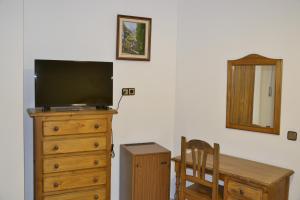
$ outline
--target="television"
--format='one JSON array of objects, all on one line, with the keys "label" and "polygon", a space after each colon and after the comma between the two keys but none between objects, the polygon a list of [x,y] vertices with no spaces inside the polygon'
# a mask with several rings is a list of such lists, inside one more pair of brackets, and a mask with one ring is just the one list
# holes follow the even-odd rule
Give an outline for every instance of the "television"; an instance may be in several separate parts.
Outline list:
[{"label": "television", "polygon": [[86,107],[107,108],[108,106],[112,106],[113,96],[113,62],[100,62],[78,61],[48,60],[35,60],[35,106],[47,109],[54,107]]}]

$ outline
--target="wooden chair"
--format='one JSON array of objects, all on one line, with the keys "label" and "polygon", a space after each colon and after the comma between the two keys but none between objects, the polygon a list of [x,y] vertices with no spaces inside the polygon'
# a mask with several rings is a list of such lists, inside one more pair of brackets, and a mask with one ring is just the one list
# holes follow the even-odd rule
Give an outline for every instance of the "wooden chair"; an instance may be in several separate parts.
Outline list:
[{"label": "wooden chair", "polygon": [[[212,147],[207,143],[203,141],[199,140],[191,140],[187,142],[185,137],[182,137],[181,146],[181,168],[180,183],[179,200],[223,200],[223,188],[218,188],[220,187],[218,183],[219,179],[219,144],[214,143],[214,147]],[[206,163],[208,154],[212,154],[213,158],[212,183],[205,179],[206,169]],[[192,159],[192,167],[193,175],[187,174],[187,164],[186,160],[187,150],[191,151]],[[188,182],[192,183],[192,185],[187,187],[186,184]]]}]

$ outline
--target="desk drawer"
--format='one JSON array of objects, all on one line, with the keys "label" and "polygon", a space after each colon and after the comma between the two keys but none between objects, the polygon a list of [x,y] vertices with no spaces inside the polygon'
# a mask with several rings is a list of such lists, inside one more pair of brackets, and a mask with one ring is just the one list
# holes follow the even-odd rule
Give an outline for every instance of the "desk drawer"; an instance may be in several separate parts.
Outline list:
[{"label": "desk drawer", "polygon": [[229,196],[237,197],[235,198],[229,197],[229,200],[231,199],[233,200],[237,199],[256,200],[262,200],[263,192],[261,189],[255,188],[238,182],[231,180],[229,180],[228,183],[228,191],[230,195]]},{"label": "desk drawer", "polygon": [[63,153],[82,152],[104,150],[106,149],[106,136],[100,136],[100,137],[80,138],[73,139],[53,140],[48,140],[44,141],[43,146],[43,153],[47,155],[48,154],[59,154]]},{"label": "desk drawer", "polygon": [[43,132],[45,136],[54,136],[61,135],[80,134],[89,133],[102,132],[106,132],[107,130],[107,120],[108,119],[104,118],[103,119],[99,119],[79,120],[75,120],[55,121],[47,121],[43,123]]},{"label": "desk drawer", "polygon": [[106,165],[106,155],[82,155],[80,156],[72,156],[64,157],[48,158],[44,159],[43,166],[44,173],[49,173],[66,171],[82,169],[86,169],[100,167],[105,167]]},{"label": "desk drawer", "polygon": [[95,170],[88,172],[75,172],[64,175],[46,176],[44,177],[43,184],[43,188],[44,192],[60,191],[61,190],[71,189],[85,187],[98,185],[105,184],[106,182],[106,171],[101,169],[100,169],[95,171]]},{"label": "desk drawer", "polygon": [[105,195],[105,189],[104,187],[98,190],[93,190],[76,192],[60,194],[60,195],[45,196],[43,199],[44,200],[105,200],[106,196]]}]

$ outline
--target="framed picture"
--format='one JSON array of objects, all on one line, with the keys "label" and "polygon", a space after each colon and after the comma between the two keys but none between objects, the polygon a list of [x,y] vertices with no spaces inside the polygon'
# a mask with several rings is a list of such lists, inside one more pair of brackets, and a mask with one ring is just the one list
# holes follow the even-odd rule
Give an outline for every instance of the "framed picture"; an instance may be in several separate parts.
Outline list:
[{"label": "framed picture", "polygon": [[151,29],[152,19],[150,18],[139,17],[122,15],[118,15],[117,24],[117,53],[116,58],[119,60],[125,60],[150,61],[151,47]]}]

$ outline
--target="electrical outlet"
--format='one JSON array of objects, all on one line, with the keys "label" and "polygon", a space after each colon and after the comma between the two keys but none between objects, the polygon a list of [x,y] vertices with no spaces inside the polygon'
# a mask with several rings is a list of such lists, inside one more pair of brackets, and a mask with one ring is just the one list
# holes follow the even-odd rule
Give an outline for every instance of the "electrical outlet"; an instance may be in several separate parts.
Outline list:
[{"label": "electrical outlet", "polygon": [[135,88],[129,88],[129,95],[135,95]]},{"label": "electrical outlet", "polygon": [[289,140],[296,141],[297,139],[297,132],[292,131],[288,131],[287,135],[287,139]]},{"label": "electrical outlet", "polygon": [[135,95],[135,88],[122,88],[122,95],[127,96],[131,96]]}]

